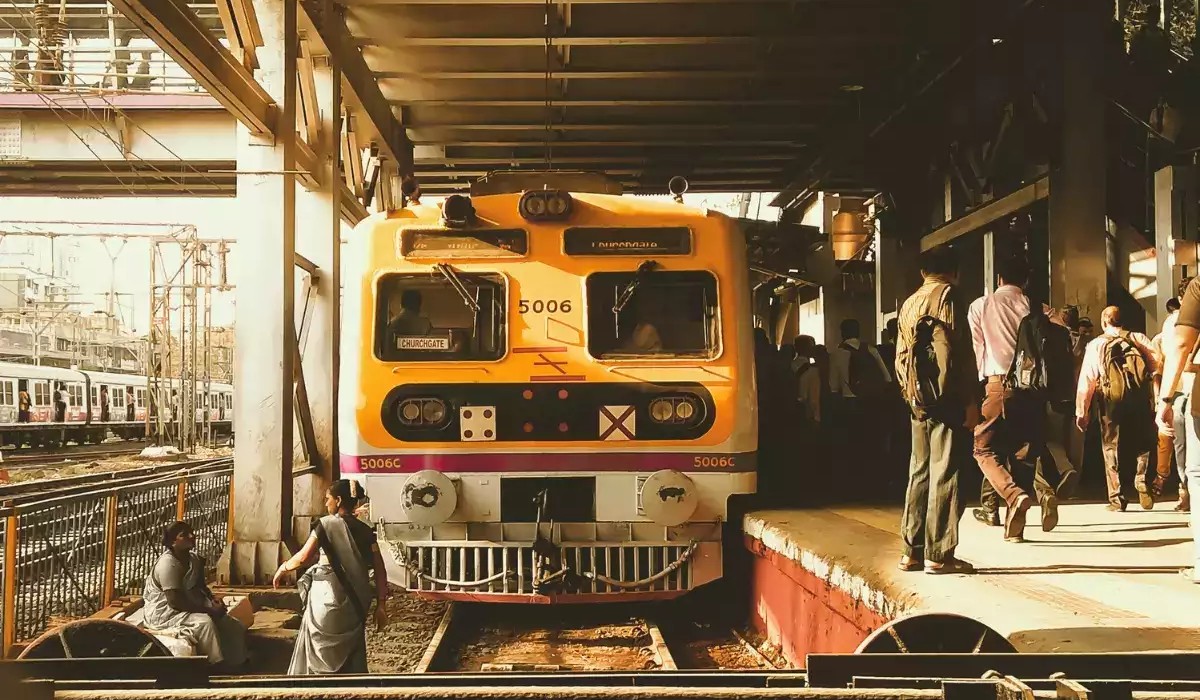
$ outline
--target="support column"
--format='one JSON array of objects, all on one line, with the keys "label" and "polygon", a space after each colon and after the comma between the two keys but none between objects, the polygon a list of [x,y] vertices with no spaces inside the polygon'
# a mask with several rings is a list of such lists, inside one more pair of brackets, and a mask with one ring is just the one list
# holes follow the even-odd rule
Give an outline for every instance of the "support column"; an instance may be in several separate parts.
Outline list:
[{"label": "support column", "polygon": [[1062,59],[1062,80],[1063,94],[1059,133],[1060,152],[1050,176],[1049,228],[1050,302],[1053,306],[1078,305],[1082,316],[1090,316],[1096,323],[1107,299],[1106,220],[1106,160],[1104,117],[1107,110],[1102,83],[1104,35],[1108,12],[1103,3],[1085,3],[1058,4]]},{"label": "support column", "polygon": [[306,223],[297,229],[297,250],[320,268],[307,302],[308,316],[304,333],[301,358],[315,440],[309,447],[309,460],[315,471],[296,478],[294,488],[295,506],[294,530],[298,542],[308,534],[312,517],[324,515],[324,492],[337,474],[337,392],[340,322],[340,238],[342,222],[339,183],[342,178],[338,156],[341,104],[339,71],[326,56],[314,56],[313,72],[320,119],[320,189],[300,192],[300,220]]},{"label": "support column", "polygon": [[289,555],[293,502],[293,388],[295,209],[296,190],[295,159],[297,24],[297,0],[253,0],[265,45],[257,52],[260,68],[255,78],[282,107],[275,120],[275,138],[255,138],[239,125],[238,164],[238,196],[244,227],[238,250],[241,273],[237,281],[235,371],[236,444],[234,454],[232,540],[219,565],[219,580],[240,584],[266,584],[283,558]]},{"label": "support column", "polygon": [[1175,295],[1178,285],[1185,275],[1194,276],[1197,272],[1195,262],[1188,263],[1176,261],[1172,252],[1178,240],[1197,241],[1197,195],[1196,168],[1192,166],[1168,166],[1155,173],[1155,203],[1156,272],[1158,295],[1157,314],[1154,327],[1160,327],[1165,315],[1165,301]]}]

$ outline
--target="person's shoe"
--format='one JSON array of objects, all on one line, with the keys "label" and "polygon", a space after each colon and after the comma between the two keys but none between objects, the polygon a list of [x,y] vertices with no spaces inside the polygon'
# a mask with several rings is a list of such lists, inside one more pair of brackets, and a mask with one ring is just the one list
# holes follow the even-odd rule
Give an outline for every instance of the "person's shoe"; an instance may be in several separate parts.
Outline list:
[{"label": "person's shoe", "polygon": [[1149,511],[1153,509],[1155,504],[1154,494],[1148,488],[1138,492],[1138,496],[1139,504],[1143,510]]},{"label": "person's shoe", "polygon": [[1063,474],[1055,490],[1055,494],[1059,500],[1064,500],[1071,498],[1079,482],[1079,471],[1072,469]]},{"label": "person's shoe", "polygon": [[1040,499],[1041,517],[1041,526],[1043,532],[1050,532],[1056,527],[1059,521],[1058,504],[1058,499],[1053,494],[1047,494]]},{"label": "person's shoe", "polygon": [[1190,493],[1186,490],[1180,490],[1179,499],[1173,510],[1179,512],[1190,512]]},{"label": "person's shoe", "polygon": [[974,567],[969,563],[951,556],[942,562],[937,562],[926,560],[924,564],[924,573],[934,575],[957,574],[970,574],[975,572]]},{"label": "person's shoe", "polygon": [[1118,502],[1109,502],[1106,506],[1106,510],[1113,512],[1125,512],[1127,507],[1127,503],[1123,498]]},{"label": "person's shoe", "polygon": [[975,519],[985,525],[992,526],[1000,526],[1000,518],[997,510],[985,508],[976,508],[971,510]]},{"label": "person's shoe", "polygon": [[922,563],[920,559],[906,555],[902,555],[898,564],[898,568],[903,571],[910,572],[914,572],[922,569]]},{"label": "person's shoe", "polygon": [[1026,513],[1034,504],[1027,494],[1021,494],[1012,506],[1008,507],[1006,514],[1004,536],[1007,542],[1024,542],[1023,534],[1026,520]]}]

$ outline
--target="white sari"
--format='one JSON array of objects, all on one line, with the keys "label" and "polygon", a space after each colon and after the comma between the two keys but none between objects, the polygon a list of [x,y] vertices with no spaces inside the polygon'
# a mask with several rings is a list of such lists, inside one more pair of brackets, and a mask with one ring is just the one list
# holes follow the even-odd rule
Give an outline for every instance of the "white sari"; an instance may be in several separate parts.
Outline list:
[{"label": "white sari", "polygon": [[[325,537],[320,538],[319,561],[300,579],[301,594],[305,601],[305,609],[288,672],[289,675],[345,673],[366,673],[365,618],[371,599],[371,587],[366,559],[355,543],[348,524],[341,516],[332,515],[321,518],[317,532],[324,531]],[[340,565],[344,579],[351,590],[346,590],[335,569],[335,565]]]}]

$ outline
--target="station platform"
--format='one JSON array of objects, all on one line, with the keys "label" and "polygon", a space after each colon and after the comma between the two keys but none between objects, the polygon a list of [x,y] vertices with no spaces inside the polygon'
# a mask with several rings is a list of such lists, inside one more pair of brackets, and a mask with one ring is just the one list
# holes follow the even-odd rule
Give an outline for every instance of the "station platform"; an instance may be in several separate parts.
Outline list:
[{"label": "station platform", "polygon": [[976,619],[1007,638],[1019,652],[1131,652],[1200,649],[1200,587],[1178,573],[1190,564],[1193,547],[1186,514],[1176,513],[1165,503],[1153,511],[1107,512],[1102,504],[1067,504],[1060,507],[1060,524],[1051,534],[1040,531],[1039,509],[1030,510],[1025,543],[1004,543],[1001,529],[984,526],[967,514],[961,522],[958,556],[976,566],[976,574],[938,576],[898,570],[900,507],[853,506],[816,509],[752,511],[744,517],[745,544],[753,555],[751,616],[755,625],[796,667],[804,667],[807,653],[852,653],[871,632],[899,617],[925,613],[952,613]]}]

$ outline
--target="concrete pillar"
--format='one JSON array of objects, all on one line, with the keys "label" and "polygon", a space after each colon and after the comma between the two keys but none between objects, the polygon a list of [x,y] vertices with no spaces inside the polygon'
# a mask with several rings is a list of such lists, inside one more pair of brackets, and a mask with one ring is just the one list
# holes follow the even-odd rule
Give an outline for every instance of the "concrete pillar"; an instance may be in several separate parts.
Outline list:
[{"label": "concrete pillar", "polygon": [[256,78],[281,107],[276,120],[278,134],[273,138],[254,138],[239,124],[238,170],[238,197],[244,234],[239,237],[238,256],[244,271],[237,281],[235,373],[236,446],[234,455],[232,541],[219,563],[219,579],[239,584],[266,584],[282,559],[288,555],[293,505],[293,387],[295,208],[295,107],[297,39],[297,0],[253,0],[265,45],[257,53],[260,65]]},{"label": "concrete pillar", "polygon": [[308,411],[313,424],[315,444],[309,446],[309,461],[316,471],[296,478],[294,488],[295,516],[294,528],[297,542],[307,536],[312,517],[324,515],[324,491],[337,473],[337,374],[340,346],[340,244],[341,222],[339,181],[342,175],[337,157],[341,107],[339,70],[326,57],[314,56],[314,76],[320,112],[321,142],[317,151],[321,165],[319,190],[298,192],[299,224],[296,231],[296,250],[319,268],[315,283],[307,301],[308,317],[302,340],[302,364],[308,401]]},{"label": "concrete pillar", "polygon": [[1070,303],[1079,306],[1081,314],[1097,320],[1107,299],[1106,230],[1106,160],[1104,116],[1107,110],[1103,82],[1104,35],[1108,12],[1103,3],[1059,3],[1059,30],[1061,39],[1063,96],[1059,138],[1059,156],[1050,174],[1049,230],[1050,303],[1057,308]]},{"label": "concrete pillar", "polygon": [[1175,295],[1178,285],[1184,276],[1196,274],[1196,261],[1176,261],[1172,253],[1176,240],[1197,241],[1198,199],[1195,166],[1168,166],[1155,173],[1155,226],[1156,272],[1158,295],[1158,314],[1155,319],[1155,328],[1160,327],[1165,314],[1165,301]]}]

